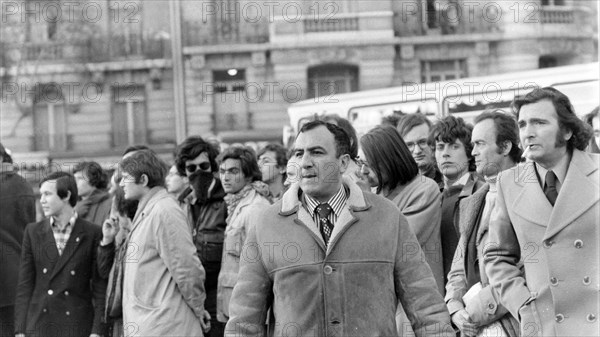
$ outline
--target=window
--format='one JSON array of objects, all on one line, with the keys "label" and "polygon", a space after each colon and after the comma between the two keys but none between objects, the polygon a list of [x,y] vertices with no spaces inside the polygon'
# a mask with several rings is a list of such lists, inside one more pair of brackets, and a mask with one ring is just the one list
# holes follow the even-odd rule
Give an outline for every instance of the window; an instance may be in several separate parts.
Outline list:
[{"label": "window", "polygon": [[466,61],[461,59],[462,60],[450,60],[428,61],[422,61],[421,66],[421,79],[422,83],[444,81],[467,77]]},{"label": "window", "polygon": [[440,4],[436,4],[436,0],[422,0],[423,16],[422,18],[424,23],[426,23],[425,28],[430,29],[435,29],[439,28],[439,14],[437,10],[439,5]]},{"label": "window", "polygon": [[565,4],[565,0],[542,0],[542,6],[564,6]]},{"label": "window", "polygon": [[538,65],[540,69],[545,68],[556,67],[558,64],[557,58],[553,56],[545,55],[544,56],[540,56],[538,61]]},{"label": "window", "polygon": [[219,70],[213,72],[213,77],[215,89],[213,90],[218,94],[214,96],[213,104],[214,108],[214,119],[215,123],[214,127],[217,132],[222,131],[248,130],[252,128],[251,120],[251,116],[249,112],[247,99],[245,99],[246,78],[244,69],[231,69],[227,70]]},{"label": "window", "polygon": [[64,97],[60,86],[56,83],[40,84],[37,88],[38,93],[35,98],[33,118],[34,133],[33,140],[33,146],[35,151],[65,151],[70,149],[69,138],[67,134],[67,116],[65,110]]},{"label": "window", "polygon": [[145,86],[129,85],[127,86],[121,86],[113,87],[111,91],[112,96],[111,105],[112,135],[112,146],[120,148],[136,144],[143,144],[147,142],[147,127],[146,123],[147,117],[145,95]]},{"label": "window", "polygon": [[358,90],[358,67],[347,65],[323,65],[309,68],[308,73],[308,94],[309,98],[322,97],[326,99],[332,95],[356,91]]}]

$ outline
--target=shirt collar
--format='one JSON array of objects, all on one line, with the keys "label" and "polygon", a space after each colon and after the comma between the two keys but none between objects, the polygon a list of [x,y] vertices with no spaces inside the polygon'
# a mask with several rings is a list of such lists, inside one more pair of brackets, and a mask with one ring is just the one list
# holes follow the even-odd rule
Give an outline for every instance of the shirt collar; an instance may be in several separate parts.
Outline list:
[{"label": "shirt collar", "polygon": [[558,180],[559,184],[563,185],[567,173],[570,161],[571,155],[569,152],[568,154],[562,157],[556,165],[552,167],[547,169],[542,167],[542,166],[535,163],[535,166],[539,176],[542,188],[544,187],[546,174],[550,169],[554,172]]},{"label": "shirt collar", "polygon": [[462,186],[466,185],[468,180],[470,176],[470,172],[468,170],[464,175],[449,186],[457,186],[461,185]]},{"label": "shirt collar", "polygon": [[69,220],[64,226],[60,226],[60,225],[56,219],[55,216],[51,216],[50,219],[50,223],[53,228],[56,228],[63,229],[63,230],[69,226],[74,226],[75,223],[78,217],[78,216],[77,212],[73,212],[73,214]]},{"label": "shirt collar", "polygon": [[[327,202],[331,206],[334,213],[339,216],[342,211],[347,199],[347,193],[345,188],[343,184],[342,185],[336,194],[331,197]],[[305,207],[306,207],[311,216],[314,216],[315,208],[321,203],[315,199],[304,193],[304,198],[306,203]]]}]

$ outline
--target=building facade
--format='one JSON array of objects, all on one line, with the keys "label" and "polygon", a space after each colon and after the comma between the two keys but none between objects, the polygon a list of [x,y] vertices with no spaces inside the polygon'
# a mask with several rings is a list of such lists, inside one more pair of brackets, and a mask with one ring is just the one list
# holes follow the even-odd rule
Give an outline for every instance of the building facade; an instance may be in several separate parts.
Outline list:
[{"label": "building facade", "polygon": [[[14,152],[37,156],[41,155],[57,161],[81,158],[111,158],[119,155],[127,145],[145,143],[160,151],[171,151],[176,143],[187,135],[217,136],[226,142],[278,140],[288,120],[286,109],[289,104],[305,99],[326,100],[340,93],[435,81],[597,61],[597,2],[584,0],[480,1],[454,0],[362,0],[306,1],[196,0],[158,1],[94,1],[0,0],[2,7],[0,74],[2,93],[0,105],[1,142]],[[175,74],[173,64],[180,61],[183,72]],[[173,36],[172,25],[180,27],[182,33]],[[181,13],[174,21],[170,19],[172,13]],[[178,117],[182,127],[177,131]]]}]

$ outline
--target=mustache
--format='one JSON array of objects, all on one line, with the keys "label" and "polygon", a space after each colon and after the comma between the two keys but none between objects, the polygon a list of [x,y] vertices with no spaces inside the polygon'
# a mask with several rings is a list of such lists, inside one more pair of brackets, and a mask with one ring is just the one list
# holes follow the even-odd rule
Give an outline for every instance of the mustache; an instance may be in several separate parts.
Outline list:
[{"label": "mustache", "polygon": [[190,184],[194,191],[196,195],[198,202],[203,203],[208,199],[208,191],[211,184],[214,178],[213,174],[211,172],[197,171],[188,177]]}]

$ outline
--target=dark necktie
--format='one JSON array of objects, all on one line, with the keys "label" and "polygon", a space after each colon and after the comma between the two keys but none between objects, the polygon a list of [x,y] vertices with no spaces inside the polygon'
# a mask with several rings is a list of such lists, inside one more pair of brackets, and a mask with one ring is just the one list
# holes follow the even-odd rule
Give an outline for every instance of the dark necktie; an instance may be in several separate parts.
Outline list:
[{"label": "dark necktie", "polygon": [[327,245],[331,235],[333,229],[333,225],[328,218],[332,211],[331,206],[327,203],[323,203],[316,206],[316,211],[319,215],[320,219],[320,231],[324,240],[325,244]]},{"label": "dark necktie", "polygon": [[556,187],[556,182],[557,178],[553,171],[548,170],[545,177],[544,193],[551,204],[553,206],[554,206],[558,193]]}]

